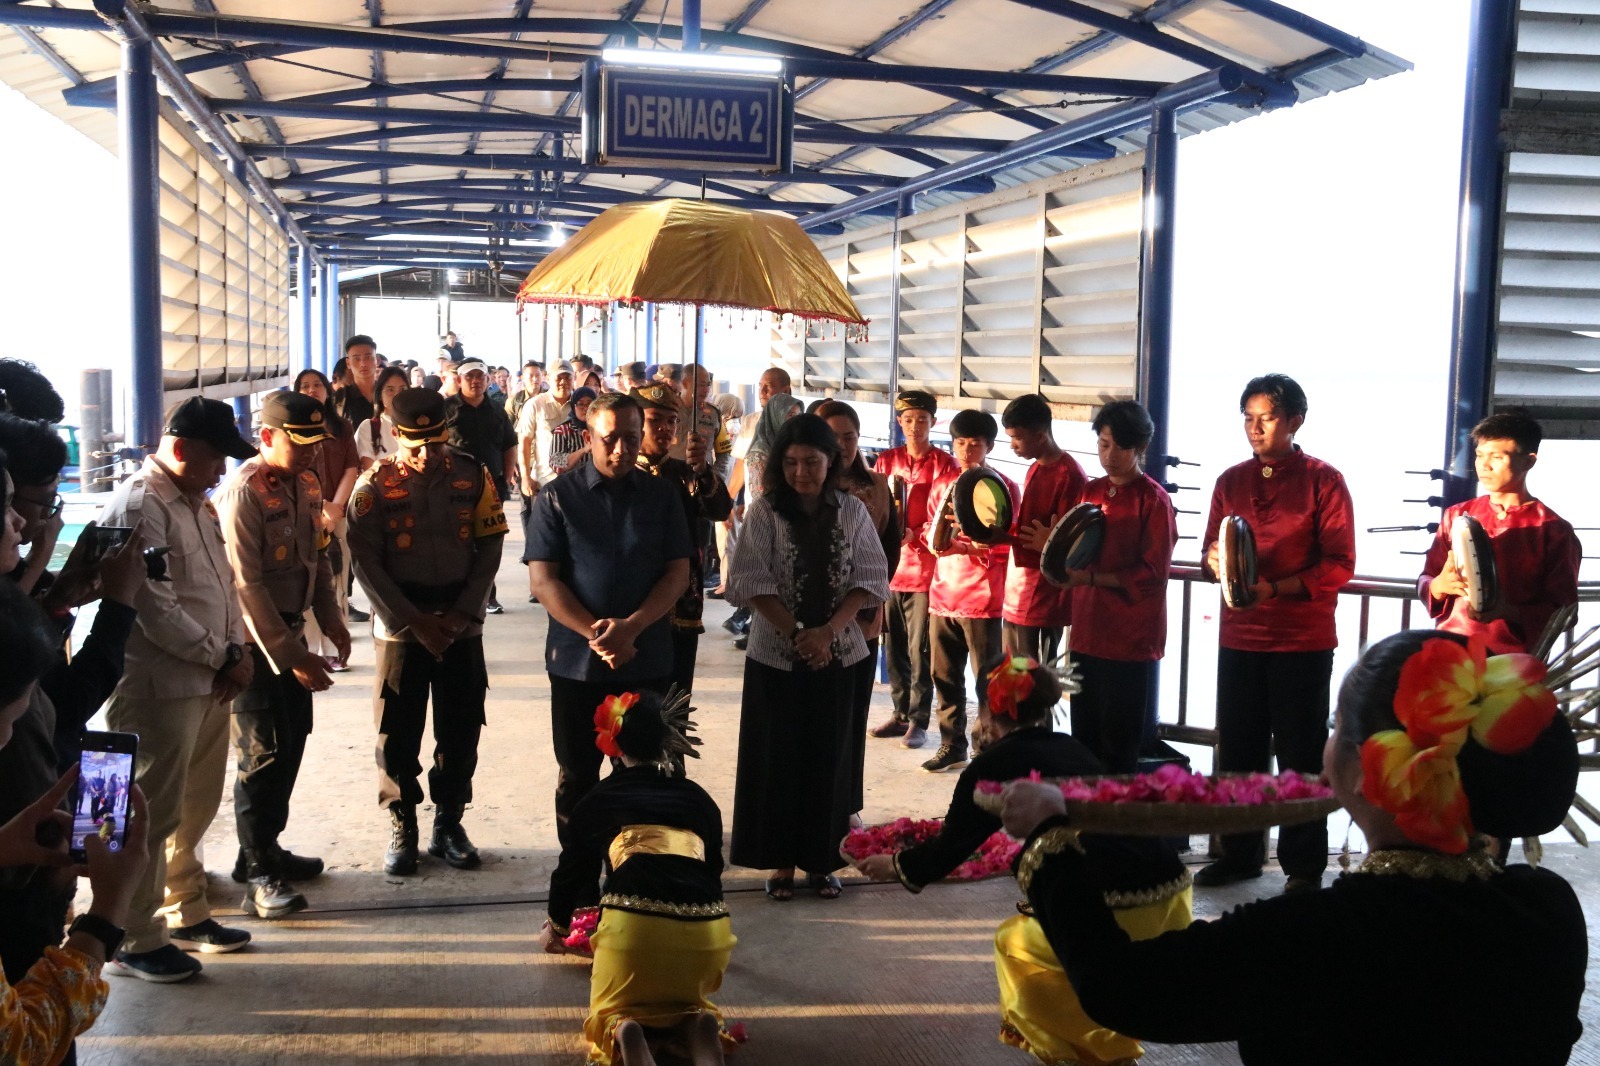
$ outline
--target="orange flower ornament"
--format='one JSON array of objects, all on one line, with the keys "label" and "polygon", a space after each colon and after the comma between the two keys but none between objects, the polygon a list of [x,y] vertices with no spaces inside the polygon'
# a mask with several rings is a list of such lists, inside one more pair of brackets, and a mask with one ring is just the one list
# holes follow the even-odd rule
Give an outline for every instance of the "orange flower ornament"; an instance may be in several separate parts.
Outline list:
[{"label": "orange flower ornament", "polygon": [[991,712],[1004,714],[1014,719],[1018,717],[1018,705],[1030,696],[1035,686],[1032,670],[1038,668],[1039,662],[1027,657],[1018,656],[1007,658],[988,673],[987,698]]},{"label": "orange flower ornament", "polygon": [[598,706],[595,713],[596,745],[607,756],[620,757],[622,753],[616,742],[616,737],[622,726],[626,713],[639,699],[639,693],[624,693],[620,695],[606,697]]},{"label": "orange flower ornament", "polygon": [[1487,657],[1484,642],[1475,638],[1466,646],[1444,639],[1428,640],[1403,665],[1393,705],[1402,729],[1376,732],[1361,746],[1362,790],[1367,799],[1395,816],[1397,826],[1414,841],[1454,855],[1467,851],[1474,831],[1456,757],[1469,737],[1493,753],[1514,754],[1528,749],[1553,719],[1557,709],[1555,697],[1542,683],[1547,669],[1538,658],[1521,653]]}]

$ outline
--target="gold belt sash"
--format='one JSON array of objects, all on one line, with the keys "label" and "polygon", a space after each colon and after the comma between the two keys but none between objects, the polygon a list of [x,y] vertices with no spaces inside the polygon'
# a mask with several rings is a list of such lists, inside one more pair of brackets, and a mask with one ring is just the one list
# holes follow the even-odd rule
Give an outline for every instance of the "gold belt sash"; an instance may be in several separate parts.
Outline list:
[{"label": "gold belt sash", "polygon": [[608,855],[612,870],[618,869],[632,856],[640,854],[677,855],[701,861],[705,861],[705,844],[698,835],[686,830],[660,825],[633,825],[624,827],[610,844]]}]

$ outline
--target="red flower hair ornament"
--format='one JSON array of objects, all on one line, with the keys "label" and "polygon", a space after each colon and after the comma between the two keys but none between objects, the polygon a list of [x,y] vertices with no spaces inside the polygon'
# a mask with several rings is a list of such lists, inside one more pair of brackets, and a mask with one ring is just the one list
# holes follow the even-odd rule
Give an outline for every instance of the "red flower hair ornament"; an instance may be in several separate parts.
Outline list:
[{"label": "red flower hair ornament", "polygon": [[1032,658],[1018,656],[1006,658],[988,674],[987,699],[991,713],[1005,714],[1015,720],[1018,716],[1018,705],[1032,694],[1036,683],[1031,672],[1039,667],[1039,663]]},{"label": "red flower hair ornament", "polygon": [[1469,737],[1493,753],[1511,755],[1528,749],[1555,717],[1556,697],[1542,684],[1547,668],[1537,657],[1525,654],[1487,656],[1484,641],[1473,637],[1465,647],[1447,639],[1428,640],[1403,664],[1393,706],[1402,729],[1381,731],[1367,738],[1361,747],[1362,792],[1370,802],[1394,815],[1398,827],[1412,840],[1452,855],[1466,852],[1474,832],[1467,797],[1462,787],[1457,756]]},{"label": "red flower hair ornament", "polygon": [[619,757],[623,754],[616,742],[616,737],[622,726],[626,712],[640,699],[639,694],[630,692],[615,696],[608,696],[598,706],[595,713],[596,745],[606,756]]}]

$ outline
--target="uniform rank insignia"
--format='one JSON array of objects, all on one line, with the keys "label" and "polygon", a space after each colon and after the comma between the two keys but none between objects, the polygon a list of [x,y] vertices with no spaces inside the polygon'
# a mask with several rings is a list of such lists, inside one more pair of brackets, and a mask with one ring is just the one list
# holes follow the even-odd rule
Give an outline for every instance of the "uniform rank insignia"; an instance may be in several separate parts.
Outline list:
[{"label": "uniform rank insignia", "polygon": [[451,487],[457,490],[469,490],[472,486],[472,481],[465,479],[460,480],[452,480]]},{"label": "uniform rank insignia", "polygon": [[383,491],[384,498],[391,500],[398,500],[407,499],[410,495],[409,490],[401,488],[389,488]]},{"label": "uniform rank insignia", "polygon": [[356,494],[351,502],[351,513],[356,517],[363,517],[370,512],[373,502],[371,492],[363,491]]},{"label": "uniform rank insignia", "polygon": [[284,561],[288,555],[288,549],[287,545],[279,545],[274,552],[274,558],[278,561]]}]

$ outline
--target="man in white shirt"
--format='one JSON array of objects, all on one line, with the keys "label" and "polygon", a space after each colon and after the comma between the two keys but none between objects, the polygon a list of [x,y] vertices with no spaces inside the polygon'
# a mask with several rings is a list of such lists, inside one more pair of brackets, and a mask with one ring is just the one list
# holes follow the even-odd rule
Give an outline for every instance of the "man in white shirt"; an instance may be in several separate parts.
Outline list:
[{"label": "man in white shirt", "polygon": [[138,621],[127,643],[123,675],[106,708],[109,728],[139,734],[137,780],[148,798],[152,856],[132,901],[126,941],[105,972],[167,984],[186,979],[202,969],[186,952],[230,952],[248,944],[250,933],[222,926],[210,916],[201,842],[221,804],[229,742],[229,703],[252,681],[252,659],[246,650],[246,629],[216,510],[205,496],[226,471],[226,458],[247,459],[257,453],[239,434],[229,404],[196,396],[172,408],[157,454],[147,457],[140,470],[117,486],[99,518],[103,526],[141,526],[146,543],[171,549],[165,557],[167,580],[146,580],[137,596]]},{"label": "man in white shirt", "polygon": [[554,428],[570,416],[574,373],[567,363],[558,364],[552,378],[552,391],[534,397],[524,404],[517,427],[523,494],[531,500],[540,487],[554,480],[560,472],[552,468],[549,461],[551,440]]}]

